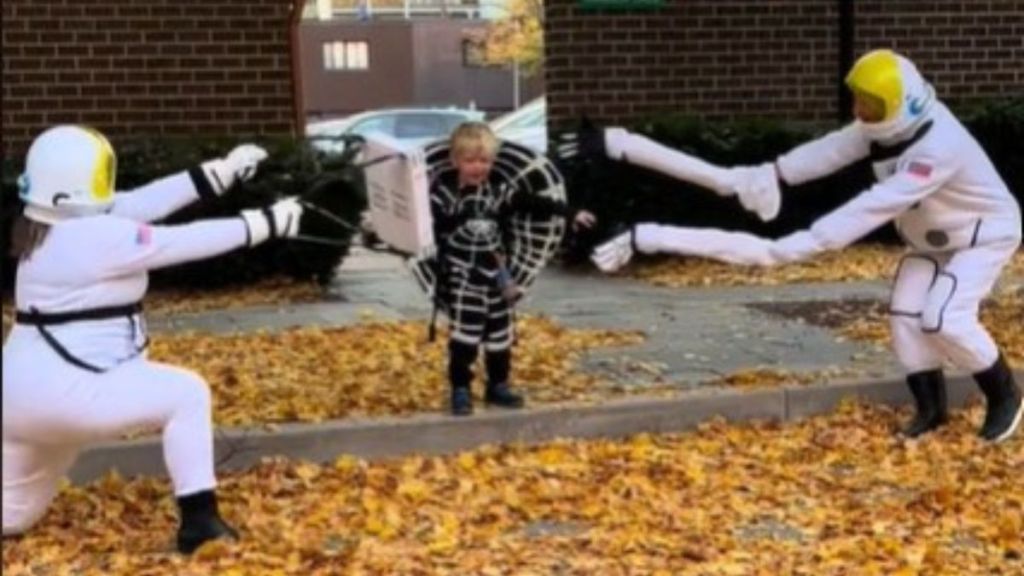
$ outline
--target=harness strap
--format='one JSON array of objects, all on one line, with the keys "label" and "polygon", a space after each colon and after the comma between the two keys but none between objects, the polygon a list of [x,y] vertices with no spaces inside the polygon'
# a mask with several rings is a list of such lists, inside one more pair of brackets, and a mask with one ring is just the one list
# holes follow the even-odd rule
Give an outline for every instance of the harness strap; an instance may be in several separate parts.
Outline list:
[{"label": "harness strap", "polygon": [[140,314],[143,309],[141,301],[130,304],[65,312],[43,313],[32,307],[29,311],[18,310],[15,317],[16,323],[37,326],[41,326],[63,324],[76,321],[98,320],[129,316]]},{"label": "harness strap", "polygon": [[[142,312],[142,306],[141,302],[125,305],[96,308],[69,312],[43,313],[34,307],[27,311],[20,310],[16,312],[15,321],[20,324],[35,326],[48,345],[65,361],[75,366],[94,373],[104,373],[105,369],[98,367],[76,357],[62,345],[46,327],[78,321],[98,320],[122,317],[126,317],[132,325],[133,340],[136,335],[137,326],[132,317]],[[148,334],[143,344],[136,352],[141,352],[147,348],[149,344]]]}]

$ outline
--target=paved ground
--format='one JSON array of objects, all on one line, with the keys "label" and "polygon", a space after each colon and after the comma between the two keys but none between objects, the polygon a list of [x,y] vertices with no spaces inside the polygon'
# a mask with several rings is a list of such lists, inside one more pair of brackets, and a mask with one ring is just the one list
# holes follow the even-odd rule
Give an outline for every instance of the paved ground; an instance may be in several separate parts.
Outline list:
[{"label": "paved ground", "polygon": [[[668,380],[694,383],[745,368],[765,366],[798,371],[815,371],[840,368],[855,369],[873,377],[899,372],[889,353],[872,346],[843,340],[830,330],[768,311],[780,303],[811,303],[825,301],[882,302],[888,290],[883,282],[874,282],[753,287],[661,288],[630,279],[601,276],[596,273],[572,272],[553,267],[544,273],[519,309],[521,313],[546,314],[571,327],[638,329],[648,334],[643,346],[591,354],[587,363],[592,369],[611,371],[627,383],[639,373],[625,366],[638,363],[661,369]],[[330,289],[327,302],[289,306],[208,312],[150,321],[154,330],[199,329],[217,331],[272,329],[306,324],[343,325],[359,321],[369,312],[386,319],[429,319],[430,304],[396,256],[358,252],[348,259]]]},{"label": "paved ground", "polygon": [[[539,442],[558,437],[618,437],[636,433],[683,430],[716,415],[731,420],[767,419],[786,421],[833,410],[842,399],[852,395],[892,405],[910,400],[890,352],[872,345],[846,341],[822,322],[801,322],[807,311],[882,307],[888,292],[883,282],[752,287],[661,288],[625,278],[613,278],[552,268],[544,274],[520,309],[524,312],[550,315],[566,326],[644,330],[648,339],[640,346],[592,352],[585,361],[587,369],[606,371],[621,384],[641,386],[653,378],[635,365],[656,366],[664,380],[698,390],[672,398],[628,398],[597,405],[536,406],[524,411],[484,411],[465,420],[442,414],[420,414],[403,418],[353,419],[320,423],[217,431],[217,455],[220,468],[245,469],[264,456],[281,455],[326,462],[344,453],[370,458],[465,450],[484,443]],[[345,325],[365,320],[368,311],[383,319],[429,319],[430,306],[397,257],[359,251],[347,260],[323,302],[150,318],[153,331],[201,329],[212,331],[270,330],[305,325]],[[158,437],[104,444],[86,452],[70,473],[75,482],[89,481],[116,467],[125,475],[164,473]],[[701,385],[717,376],[761,366],[793,371],[837,373],[848,382],[745,390]],[[961,406],[977,389],[967,377],[952,378],[949,397],[953,406]]]}]

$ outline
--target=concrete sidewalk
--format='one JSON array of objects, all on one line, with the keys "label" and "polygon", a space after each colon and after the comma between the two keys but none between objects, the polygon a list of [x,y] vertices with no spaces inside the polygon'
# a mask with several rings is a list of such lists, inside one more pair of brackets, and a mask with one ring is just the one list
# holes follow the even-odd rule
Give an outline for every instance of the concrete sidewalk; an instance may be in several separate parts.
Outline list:
[{"label": "concrete sidewalk", "polygon": [[[653,433],[683,430],[715,416],[737,421],[756,419],[788,421],[833,410],[844,398],[856,397],[893,405],[908,403],[910,399],[891,353],[880,346],[846,340],[832,330],[778,312],[806,306],[862,308],[885,305],[889,287],[882,282],[741,287],[661,288],[628,279],[551,269],[546,272],[519,308],[520,314],[544,314],[569,327],[642,330],[647,339],[638,346],[590,351],[582,366],[625,386],[637,386],[636,397],[599,404],[536,405],[522,411],[482,411],[466,419],[437,413],[395,417],[217,430],[217,460],[221,469],[244,469],[266,456],[281,455],[327,462],[343,454],[372,458],[457,452],[488,444],[517,442],[538,443],[559,438],[618,438],[649,431]],[[396,255],[357,251],[348,258],[324,301],[150,318],[154,332],[184,330],[227,332],[282,329],[302,325],[342,326],[365,321],[368,311],[382,319],[428,321],[432,307]],[[165,475],[159,438],[101,445],[83,454],[70,474],[75,482],[90,482],[116,467],[125,475]],[[743,369],[766,368],[815,374],[812,384],[746,390],[710,385],[707,381]],[[656,375],[634,369],[637,363],[656,366],[658,379],[678,383],[682,394],[669,398],[643,398],[643,388]],[[950,405],[962,406],[977,389],[969,377],[950,378]],[[824,375],[844,374],[838,380]]]},{"label": "concrete sidewalk", "polygon": [[[672,288],[658,287],[630,279],[566,271],[553,266],[544,272],[518,310],[520,314],[545,314],[567,327],[640,330],[648,336],[644,344],[633,348],[591,352],[585,365],[626,381],[636,377],[635,371],[619,370],[622,365],[639,362],[661,367],[665,379],[695,386],[701,381],[747,368],[763,366],[796,371],[847,369],[878,377],[899,373],[890,353],[873,345],[847,341],[828,329],[764,311],[774,303],[855,302],[884,302],[889,289],[884,282],[871,282],[742,287]],[[306,325],[343,326],[364,320],[368,312],[382,319],[428,320],[432,307],[397,256],[359,251],[346,260],[325,301],[320,303],[231,310],[150,319],[150,328],[155,331],[191,329],[218,332],[278,329]]]},{"label": "concrete sidewalk", "polygon": [[[633,280],[550,268],[540,278],[519,312],[548,315],[568,327],[641,330],[648,336],[642,345],[588,352],[582,368],[599,371],[620,385],[641,387],[653,377],[629,367],[639,362],[659,366],[661,380],[679,384],[680,395],[662,398],[633,397],[596,404],[534,406],[522,411],[482,411],[467,419],[435,414],[267,427],[217,430],[218,467],[241,470],[268,456],[280,454],[327,463],[344,453],[369,458],[455,452],[488,443],[541,442],[560,437],[620,437],[641,432],[682,431],[715,416],[737,421],[757,419],[788,421],[831,411],[844,398],[854,396],[897,406],[910,400],[891,352],[874,345],[845,340],[829,329],[771,311],[809,304],[825,306],[882,306],[889,292],[884,282],[743,287],[659,288]],[[368,311],[383,319],[428,320],[432,308],[397,256],[357,251],[346,262],[323,302],[150,318],[153,332],[185,330],[224,332],[276,329],[307,325],[341,326],[364,321]],[[164,471],[159,438],[148,438],[99,446],[83,454],[70,474],[75,482],[91,481],[115,467],[125,474],[163,475]],[[708,385],[708,379],[759,366],[816,374],[812,385],[740,390]],[[963,376],[950,379],[950,402],[961,407],[977,388]],[[847,374],[844,381],[826,383],[823,374]]]}]

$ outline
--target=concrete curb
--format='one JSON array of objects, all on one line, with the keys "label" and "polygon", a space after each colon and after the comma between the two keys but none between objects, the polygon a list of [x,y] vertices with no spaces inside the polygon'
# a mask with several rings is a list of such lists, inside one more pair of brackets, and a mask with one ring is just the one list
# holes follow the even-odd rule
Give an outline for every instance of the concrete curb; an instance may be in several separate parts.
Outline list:
[{"label": "concrete curb", "polygon": [[[344,420],[313,424],[285,424],[270,432],[262,428],[217,430],[216,451],[219,470],[245,470],[267,456],[279,455],[318,462],[328,462],[344,454],[371,459],[387,458],[418,454],[448,454],[489,444],[512,443],[538,443],[558,438],[617,438],[644,432],[657,433],[683,431],[718,415],[730,421],[768,420],[789,421],[830,412],[846,397],[858,397],[882,404],[903,405],[911,400],[901,377],[866,381],[750,390],[722,389],[700,390],[665,399],[633,398],[592,405],[543,406],[523,411],[484,411],[466,419],[439,414],[426,414],[403,418],[392,417],[367,420]],[[166,475],[159,437],[102,444],[83,453],[69,474],[74,483],[87,483],[116,468],[123,476]],[[976,387],[969,377],[960,376],[948,379],[950,407],[961,407]],[[1024,382],[1024,372],[1017,375]]]}]

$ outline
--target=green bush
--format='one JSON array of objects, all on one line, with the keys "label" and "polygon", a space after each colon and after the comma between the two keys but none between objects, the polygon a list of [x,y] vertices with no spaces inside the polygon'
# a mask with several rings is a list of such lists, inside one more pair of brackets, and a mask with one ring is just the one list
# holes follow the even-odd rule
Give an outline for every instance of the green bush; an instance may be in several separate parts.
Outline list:
[{"label": "green bush", "polygon": [[[570,248],[570,260],[583,258],[594,244],[625,225],[640,222],[650,222],[745,231],[768,237],[777,237],[809,226],[813,221],[857,195],[874,181],[869,162],[862,161],[828,177],[799,186],[783,188],[783,209],[776,221],[764,223],[742,208],[735,198],[723,198],[697,187],[646,170],[612,162],[581,166],[562,166],[568,181],[570,199],[573,204],[589,207],[597,214],[601,223],[599,229],[579,237]],[[666,145],[722,165],[747,164],[766,161],[823,132],[771,122],[712,123],[680,115],[663,115],[640,122],[629,129]],[[1024,97],[1012,100],[989,103],[960,113],[961,119],[983,146],[1018,200],[1024,201],[1024,172],[1020,144],[1024,139]],[[895,242],[898,237],[890,224],[867,237],[868,241]]]},{"label": "green bush", "polygon": [[[324,156],[302,142],[291,139],[269,139],[258,142],[267,149],[270,157],[262,163],[256,177],[235,187],[222,197],[192,204],[167,218],[163,223],[174,224],[201,219],[237,215],[241,209],[268,205],[282,196],[301,195],[355,226],[366,203],[362,173],[352,161],[360,146],[352,141],[344,154]],[[203,289],[248,283],[266,276],[284,274],[300,279],[314,279],[325,284],[347,254],[353,231],[317,213],[308,211],[303,216],[303,233],[332,240],[336,245],[294,241],[269,242],[251,250],[242,249],[211,259],[188,263],[152,272],[152,285]],[[129,190],[161,177],[192,167],[205,160],[226,154],[238,142],[228,139],[167,139],[118,143],[118,190]],[[9,236],[13,220],[22,211],[15,181],[22,170],[21,159],[4,159],[2,182],[2,247],[4,256],[2,284],[5,291],[12,287],[16,263],[8,256]]]}]

